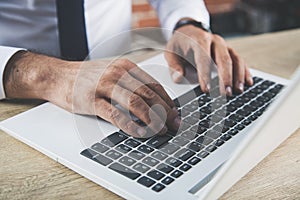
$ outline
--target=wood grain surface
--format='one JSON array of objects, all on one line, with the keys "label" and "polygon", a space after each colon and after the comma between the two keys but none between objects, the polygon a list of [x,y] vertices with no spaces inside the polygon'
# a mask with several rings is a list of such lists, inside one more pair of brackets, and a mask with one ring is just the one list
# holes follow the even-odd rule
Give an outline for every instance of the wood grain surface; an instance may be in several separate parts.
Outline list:
[{"label": "wood grain surface", "polygon": [[[0,130],[0,199],[101,199],[116,200],[122,198],[81,176],[12,137]],[[300,199],[300,129],[299,129],[275,150],[229,190],[221,199]],[[235,48],[245,59],[250,67],[274,74],[289,79],[300,63],[300,29],[294,30],[234,39],[228,41],[229,45]],[[0,102],[0,121],[29,109],[43,102],[42,101],[32,100],[4,100]],[[138,62],[156,54],[158,52],[149,50],[132,53],[129,57],[133,61]]]}]

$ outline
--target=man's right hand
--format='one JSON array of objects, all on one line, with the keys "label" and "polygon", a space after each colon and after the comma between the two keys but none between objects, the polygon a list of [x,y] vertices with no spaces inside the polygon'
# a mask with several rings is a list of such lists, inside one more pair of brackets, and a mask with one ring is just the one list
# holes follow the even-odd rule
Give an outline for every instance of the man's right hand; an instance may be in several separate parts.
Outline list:
[{"label": "man's right hand", "polygon": [[[71,62],[23,51],[15,54],[9,62],[4,73],[4,87],[8,98],[35,98],[47,100],[71,112],[79,114],[96,115],[110,122],[129,134],[135,137],[145,137],[149,131],[155,134],[164,134],[168,129],[177,130],[180,123],[180,119],[174,103],[160,84],[136,65],[127,59],[87,61],[88,62]],[[134,121],[123,111],[116,104],[133,114],[147,125],[148,128],[141,126]]]}]

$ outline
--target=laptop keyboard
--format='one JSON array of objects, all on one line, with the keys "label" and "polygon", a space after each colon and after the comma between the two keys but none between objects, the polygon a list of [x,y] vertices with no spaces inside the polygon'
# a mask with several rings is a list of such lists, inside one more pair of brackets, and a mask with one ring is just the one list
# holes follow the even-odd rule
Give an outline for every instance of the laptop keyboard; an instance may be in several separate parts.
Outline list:
[{"label": "laptop keyboard", "polygon": [[174,100],[182,119],[182,122],[177,133],[169,132],[165,135],[161,136],[156,136],[146,139],[134,138],[121,131],[115,132],[102,140],[94,144],[89,148],[82,151],[82,155],[132,180],[136,181],[140,184],[156,192],[160,192],[179,178],[221,146],[240,132],[258,118],[260,117],[272,100],[280,91],[284,86],[258,77],[253,77],[254,85],[250,87],[245,86],[244,93],[230,97],[221,97],[218,92],[219,88],[215,87],[210,94],[202,93],[199,86]]}]

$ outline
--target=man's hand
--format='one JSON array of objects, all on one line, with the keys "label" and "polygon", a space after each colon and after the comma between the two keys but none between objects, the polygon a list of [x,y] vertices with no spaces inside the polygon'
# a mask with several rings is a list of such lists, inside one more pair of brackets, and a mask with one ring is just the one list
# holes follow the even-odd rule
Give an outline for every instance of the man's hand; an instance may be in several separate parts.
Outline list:
[{"label": "man's hand", "polygon": [[187,73],[185,66],[187,64],[183,60],[187,58],[188,62],[193,65],[194,65],[198,74],[198,80],[203,92],[209,92],[210,89],[211,57],[217,66],[220,82],[220,94],[231,96],[233,92],[241,93],[244,89],[244,84],[252,85],[253,83],[249,69],[245,63],[235,51],[227,45],[223,38],[218,35],[207,32],[200,28],[190,25],[185,25],[176,30],[167,45],[167,50],[165,53],[165,57],[170,67],[172,79],[176,82],[181,82],[183,78]]},{"label": "man's hand", "polygon": [[[129,60],[121,59],[110,61],[103,60],[86,62],[70,62],[28,52],[20,52],[13,56],[5,70],[4,83],[5,90],[8,98],[35,98],[47,100],[69,111],[80,114],[96,115],[110,122],[129,134],[135,137],[145,137],[149,132],[161,134],[166,133],[167,129],[177,130],[180,123],[180,118],[173,102],[159,83]],[[130,112],[140,119],[149,127],[150,131],[141,126],[131,119],[121,107]],[[117,103],[122,107],[115,106]]]}]

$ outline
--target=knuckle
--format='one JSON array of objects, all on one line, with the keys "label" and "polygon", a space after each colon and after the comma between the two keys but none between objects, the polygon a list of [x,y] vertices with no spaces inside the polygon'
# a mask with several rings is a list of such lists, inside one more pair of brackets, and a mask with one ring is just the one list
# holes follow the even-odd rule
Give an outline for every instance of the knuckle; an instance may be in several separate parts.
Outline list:
[{"label": "knuckle", "polygon": [[206,43],[210,43],[212,40],[212,35],[210,33],[204,32],[203,36],[202,37],[202,41],[204,41]]},{"label": "knuckle", "polygon": [[142,91],[142,93],[141,93],[143,97],[147,99],[148,100],[153,100],[157,97],[156,96],[155,92],[148,88],[143,88]]},{"label": "knuckle", "polygon": [[129,101],[129,107],[133,108],[136,107],[134,108],[138,107],[138,108],[142,106],[142,100],[138,95],[132,94],[131,96],[130,94]]},{"label": "knuckle", "polygon": [[221,35],[215,34],[213,36],[215,41],[219,42],[223,42],[222,43],[226,41],[222,38],[224,37],[219,36]]},{"label": "knuckle", "polygon": [[110,77],[111,78],[116,77],[120,77],[126,73],[126,70],[121,67],[114,65],[110,65],[109,69],[108,67],[108,72],[107,72]]},{"label": "knuckle", "polygon": [[107,115],[110,121],[112,121],[114,124],[118,122],[121,116],[120,113],[120,111],[116,109],[110,108],[107,110]]},{"label": "knuckle", "polygon": [[232,64],[233,64],[230,56],[228,55],[223,55],[221,58],[221,62],[226,66],[232,66]]}]

